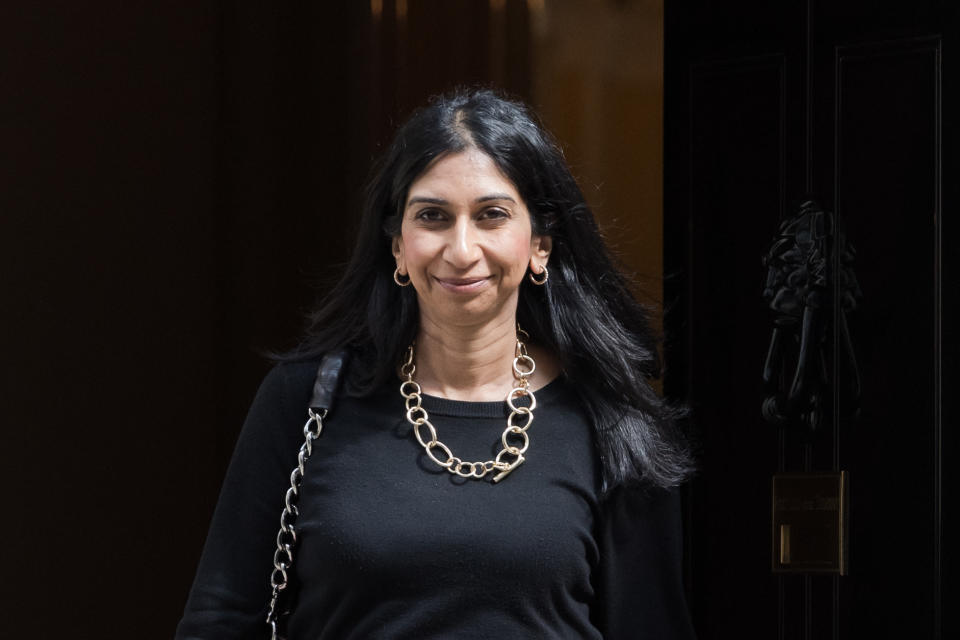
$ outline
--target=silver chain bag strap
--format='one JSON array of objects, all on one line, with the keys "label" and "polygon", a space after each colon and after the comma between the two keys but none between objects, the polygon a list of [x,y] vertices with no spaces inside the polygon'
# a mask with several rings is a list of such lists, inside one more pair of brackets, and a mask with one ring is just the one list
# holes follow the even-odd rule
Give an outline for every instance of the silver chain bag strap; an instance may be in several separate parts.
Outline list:
[{"label": "silver chain bag strap", "polygon": [[269,602],[266,623],[270,626],[271,640],[278,640],[284,637],[279,630],[282,615],[290,611],[281,612],[281,596],[290,584],[288,574],[294,562],[294,551],[297,543],[296,518],[299,514],[297,506],[300,498],[300,489],[305,473],[305,465],[312,454],[313,442],[320,437],[323,427],[323,421],[330,412],[347,359],[347,352],[343,350],[325,355],[319,366],[307,412],[308,418],[303,428],[304,441],[299,450],[297,462],[290,475],[290,485],[285,494],[285,504],[280,517],[280,527],[276,540],[277,546],[273,556],[273,569],[270,576],[272,592]]}]

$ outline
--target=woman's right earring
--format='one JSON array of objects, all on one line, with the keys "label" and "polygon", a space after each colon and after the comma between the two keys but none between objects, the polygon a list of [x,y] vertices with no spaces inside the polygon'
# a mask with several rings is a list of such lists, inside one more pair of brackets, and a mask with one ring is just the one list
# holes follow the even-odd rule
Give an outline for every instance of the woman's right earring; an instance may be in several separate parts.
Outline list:
[{"label": "woman's right earring", "polygon": [[540,274],[543,277],[538,280],[532,270],[528,275],[530,281],[539,286],[543,286],[547,282],[549,275],[546,265],[541,265],[541,270]]},{"label": "woman's right earring", "polygon": [[[411,283],[409,275],[402,276],[399,271],[399,267],[397,267],[393,274],[393,278],[397,285],[402,287],[407,286]],[[401,277],[405,277],[405,280],[401,280]]]}]

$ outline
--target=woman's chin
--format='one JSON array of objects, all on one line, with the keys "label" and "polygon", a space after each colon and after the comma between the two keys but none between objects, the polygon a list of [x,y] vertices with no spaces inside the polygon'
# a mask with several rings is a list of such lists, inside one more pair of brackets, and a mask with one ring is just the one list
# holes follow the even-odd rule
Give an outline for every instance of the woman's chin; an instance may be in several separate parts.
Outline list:
[{"label": "woman's chin", "polygon": [[510,305],[491,296],[476,295],[470,298],[463,296],[456,301],[448,300],[440,304],[429,304],[425,309],[421,300],[421,312],[426,314],[438,324],[461,327],[474,326],[486,324],[508,314],[512,321],[516,312],[516,304]]}]

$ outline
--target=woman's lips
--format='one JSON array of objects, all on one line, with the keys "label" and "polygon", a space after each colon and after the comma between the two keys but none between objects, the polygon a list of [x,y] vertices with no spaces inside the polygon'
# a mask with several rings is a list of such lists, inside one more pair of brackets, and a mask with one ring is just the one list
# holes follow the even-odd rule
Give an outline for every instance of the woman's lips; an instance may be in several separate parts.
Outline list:
[{"label": "woman's lips", "polygon": [[478,291],[487,285],[489,277],[459,278],[442,278],[434,277],[438,284],[446,290],[456,293],[470,293]]}]

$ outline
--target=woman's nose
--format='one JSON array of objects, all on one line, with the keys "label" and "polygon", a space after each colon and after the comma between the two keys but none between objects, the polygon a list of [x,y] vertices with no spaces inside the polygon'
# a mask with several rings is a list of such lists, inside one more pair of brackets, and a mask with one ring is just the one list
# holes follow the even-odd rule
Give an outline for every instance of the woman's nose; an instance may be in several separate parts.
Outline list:
[{"label": "woman's nose", "polygon": [[471,220],[460,217],[452,228],[444,252],[444,259],[458,268],[467,268],[480,258],[480,250],[478,234]]}]

